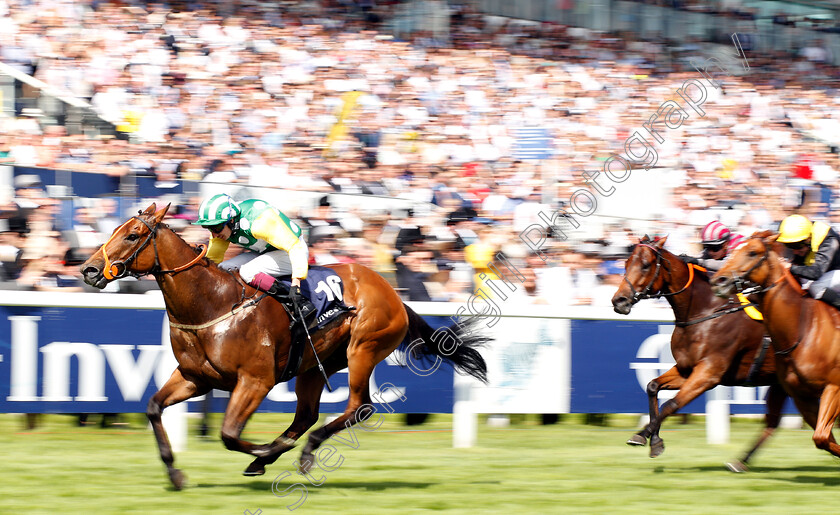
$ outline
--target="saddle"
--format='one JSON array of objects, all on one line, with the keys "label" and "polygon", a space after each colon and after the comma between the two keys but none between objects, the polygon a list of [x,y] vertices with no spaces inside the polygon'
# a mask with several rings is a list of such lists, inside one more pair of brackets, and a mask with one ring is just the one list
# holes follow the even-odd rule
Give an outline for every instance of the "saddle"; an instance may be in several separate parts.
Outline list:
[{"label": "saddle", "polygon": [[287,381],[296,375],[299,370],[308,336],[315,333],[342,314],[355,310],[355,307],[347,306],[343,303],[343,285],[339,277],[332,269],[321,267],[310,267],[307,278],[301,282],[300,289],[304,300],[299,304],[300,317],[296,311],[290,296],[291,276],[278,278],[270,294],[280,301],[288,313],[290,320],[291,343],[286,366],[280,378],[281,382]]}]

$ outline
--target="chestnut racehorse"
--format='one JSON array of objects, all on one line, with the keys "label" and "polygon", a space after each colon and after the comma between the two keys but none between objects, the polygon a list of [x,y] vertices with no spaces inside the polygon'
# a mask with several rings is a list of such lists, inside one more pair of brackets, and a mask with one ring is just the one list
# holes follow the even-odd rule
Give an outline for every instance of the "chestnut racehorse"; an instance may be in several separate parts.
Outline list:
[{"label": "chestnut racehorse", "polygon": [[748,282],[757,285],[761,289],[756,294],[775,353],[776,366],[780,380],[807,423],[815,430],[812,438],[817,447],[840,458],[840,448],[833,437],[832,428],[840,412],[840,312],[826,303],[807,296],[780,258],[783,247],[776,240],[778,235],[768,230],[754,234],[730,256],[725,265],[711,279],[716,293],[729,296]]},{"label": "chestnut racehorse", "polygon": [[[709,280],[702,268],[687,264],[663,247],[667,237],[652,241],[646,235],[634,248],[625,265],[625,275],[612,300],[615,312],[627,315],[635,303],[642,299],[665,297],[672,307],[675,318],[675,328],[671,338],[671,350],[676,365],[650,382],[646,389],[649,399],[650,423],[626,442],[630,445],[644,446],[650,438],[650,457],[656,457],[664,451],[664,444],[658,433],[664,419],[715,386],[769,385],[765,429],[741,460],[727,463],[729,469],[738,472],[745,471],[750,457],[778,427],[781,411],[786,395],[776,379],[773,359],[763,359],[766,349],[763,345],[765,331],[761,322],[754,320],[745,314],[742,305],[730,303],[713,295]],[[677,395],[659,408],[657,395],[660,390],[678,390]]]},{"label": "chestnut racehorse", "polygon": [[[294,421],[277,439],[267,444],[256,444],[240,439],[245,424],[282,375],[290,350],[289,318],[283,304],[245,284],[238,275],[219,268],[162,222],[169,206],[157,210],[154,204],[116,229],[108,241],[80,267],[86,283],[101,288],[118,277],[152,274],[160,285],[169,319],[172,349],[179,365],[165,384],[149,401],[147,413],[173,487],[181,489],[185,478],[173,465],[173,454],[160,417],[164,408],[203,394],[214,388],[231,392],[220,435],[227,448],[256,456],[244,472],[247,476],[265,474],[265,468],[285,452],[318,420],[320,399],[325,380],[308,345],[298,372],[295,391],[298,399]],[[301,470],[306,473],[314,462],[313,453],[321,443],[339,431],[369,418],[376,410],[371,404],[369,381],[375,366],[400,346],[408,334],[412,342],[405,359],[424,358],[447,361],[459,370],[486,381],[486,364],[474,347],[488,340],[471,330],[478,317],[471,317],[454,329],[435,334],[422,318],[404,304],[389,283],[374,271],[357,264],[330,266],[341,279],[345,304],[357,309],[327,325],[312,338],[327,375],[348,368],[349,401],[343,415],[310,433],[300,459]]]}]

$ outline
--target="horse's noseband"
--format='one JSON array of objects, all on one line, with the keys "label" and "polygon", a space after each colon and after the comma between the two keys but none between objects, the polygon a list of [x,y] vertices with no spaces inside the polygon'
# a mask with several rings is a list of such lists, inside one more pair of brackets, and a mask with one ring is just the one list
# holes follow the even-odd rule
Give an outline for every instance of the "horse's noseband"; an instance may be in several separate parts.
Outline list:
[{"label": "horse's noseband", "polygon": [[144,241],[134,252],[131,256],[124,260],[110,261],[105,250],[107,243],[102,247],[103,255],[105,258],[105,265],[103,268],[103,275],[109,280],[119,279],[129,275],[133,277],[140,277],[146,273],[141,274],[129,270],[129,265],[135,261],[141,251],[147,246],[150,241],[154,241],[155,251],[155,267],[158,267],[158,261],[156,244],[155,240],[157,225],[152,226],[147,222],[137,216],[132,216],[129,220],[135,219],[143,223],[149,229],[149,233]]},{"label": "horse's noseband", "polygon": [[631,305],[634,305],[641,300],[652,298],[658,298],[661,294],[651,294],[651,289],[658,278],[662,267],[662,255],[654,247],[647,245],[643,245],[652,250],[656,256],[656,267],[653,276],[646,286],[642,290],[637,291],[631,282],[627,278],[625,273],[624,280],[628,285],[633,295],[631,299]]},{"label": "horse's noseband", "polygon": [[765,262],[769,257],[769,249],[765,243],[764,245],[764,252],[761,257],[748,269],[742,274],[737,277],[733,271],[731,280],[733,285],[737,292],[742,292],[745,290],[754,286],[754,282],[748,279],[749,275]]}]

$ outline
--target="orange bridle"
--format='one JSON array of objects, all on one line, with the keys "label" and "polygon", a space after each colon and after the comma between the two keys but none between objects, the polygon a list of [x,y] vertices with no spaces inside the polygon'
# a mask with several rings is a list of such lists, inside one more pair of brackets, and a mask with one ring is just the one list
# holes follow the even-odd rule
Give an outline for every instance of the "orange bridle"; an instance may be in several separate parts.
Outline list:
[{"label": "orange bridle", "polygon": [[[155,266],[146,273],[150,273],[157,267],[157,273],[176,273],[190,268],[205,256],[207,252],[207,246],[203,245],[200,253],[192,260],[186,264],[170,270],[160,270],[156,239],[157,223],[153,226],[137,216],[133,216],[118,228],[114,232],[107,242],[101,248],[105,263],[103,269],[103,276],[110,281],[123,277],[129,273],[128,267],[138,256],[141,251],[152,241],[155,253]],[[134,219],[138,220],[145,225],[149,229],[149,233],[145,240],[134,252],[127,260],[111,262],[107,254],[106,248],[109,244],[120,231],[124,227]]]}]

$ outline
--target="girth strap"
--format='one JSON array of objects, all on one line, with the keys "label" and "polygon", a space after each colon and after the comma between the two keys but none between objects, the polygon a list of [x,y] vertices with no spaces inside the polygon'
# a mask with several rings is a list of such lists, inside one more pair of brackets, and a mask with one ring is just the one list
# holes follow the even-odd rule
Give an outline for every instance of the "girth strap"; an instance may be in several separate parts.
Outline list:
[{"label": "girth strap", "polygon": [[195,330],[204,329],[212,326],[237,314],[247,308],[257,304],[261,299],[267,296],[267,294],[262,294],[262,295],[254,299],[233,309],[227,313],[210,321],[203,324],[181,324],[173,322],[169,319],[170,326],[178,329]]},{"label": "girth strap", "polygon": [[759,373],[765,359],[767,351],[771,343],[770,337],[765,335],[763,338],[762,345],[751,366],[743,386],[758,386],[754,382]]}]

